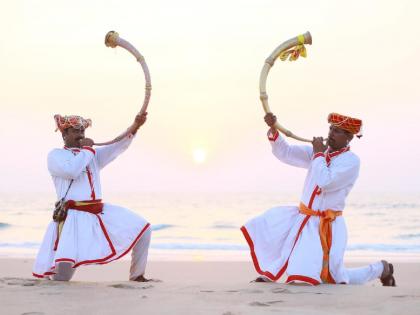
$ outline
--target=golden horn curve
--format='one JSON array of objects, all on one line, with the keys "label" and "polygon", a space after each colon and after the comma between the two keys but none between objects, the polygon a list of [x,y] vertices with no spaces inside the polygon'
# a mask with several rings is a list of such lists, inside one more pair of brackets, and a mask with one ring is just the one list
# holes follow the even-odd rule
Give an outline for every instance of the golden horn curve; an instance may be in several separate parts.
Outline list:
[{"label": "golden horn curve", "polygon": [[[292,38],[284,42],[277,47],[276,48],[265,61],[262,69],[260,75],[259,87],[260,91],[260,99],[262,103],[264,111],[267,113],[272,112],[269,106],[268,101],[268,95],[266,89],[266,85],[268,74],[270,70],[274,64],[276,60],[282,52],[301,44],[312,44],[312,37],[309,31],[303,34]],[[274,127],[285,135],[300,141],[307,142],[312,142],[312,140],[300,137],[296,135],[292,132],[284,127],[277,121]],[[301,42],[303,37],[303,43]]]},{"label": "golden horn curve", "polygon": [[[150,73],[147,65],[144,58],[136,48],[130,43],[124,39],[119,36],[118,32],[114,31],[109,31],[105,37],[105,45],[108,47],[115,48],[119,46],[125,49],[133,55],[140,64],[142,68],[144,74],[145,80],[145,94],[142,106],[139,112],[140,115],[146,112],[150,100],[151,94],[151,89],[152,89]],[[108,145],[119,141],[126,137],[128,134],[132,133],[133,128],[136,126],[133,124],[124,132],[113,140],[107,142],[97,143],[94,144],[98,146],[104,145]]]}]

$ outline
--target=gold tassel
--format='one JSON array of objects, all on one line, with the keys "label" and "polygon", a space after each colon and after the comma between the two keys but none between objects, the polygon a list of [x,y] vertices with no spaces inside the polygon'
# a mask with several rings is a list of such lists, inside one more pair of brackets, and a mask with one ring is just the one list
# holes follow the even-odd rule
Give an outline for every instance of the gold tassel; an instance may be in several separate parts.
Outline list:
[{"label": "gold tassel", "polygon": [[288,58],[289,60],[290,61],[296,61],[300,56],[305,58],[307,57],[307,53],[306,48],[303,44],[299,44],[291,49],[284,51],[280,53],[279,58],[282,61],[286,61]]}]

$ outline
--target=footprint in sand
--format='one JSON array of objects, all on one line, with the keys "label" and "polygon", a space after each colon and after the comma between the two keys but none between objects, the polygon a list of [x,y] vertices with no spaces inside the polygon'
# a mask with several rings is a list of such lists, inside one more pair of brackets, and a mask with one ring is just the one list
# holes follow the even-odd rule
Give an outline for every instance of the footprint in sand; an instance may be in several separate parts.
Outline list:
[{"label": "footprint in sand", "polygon": [[49,296],[54,295],[61,295],[61,293],[59,292],[46,292],[44,293],[40,293],[40,295],[45,295]]},{"label": "footprint in sand", "polygon": [[283,301],[281,300],[275,300],[277,301],[273,301],[261,302],[257,301],[249,303],[249,305],[254,306],[268,306],[279,303],[283,303]]},{"label": "footprint in sand", "polygon": [[395,295],[391,297],[400,298],[420,298],[420,295]]},{"label": "footprint in sand", "polygon": [[287,289],[283,288],[275,288],[271,290],[272,293],[291,294],[307,294],[324,295],[331,295],[331,293],[317,292],[313,292],[301,291],[293,292]]},{"label": "footprint in sand", "polygon": [[254,302],[249,303],[250,306],[265,306],[263,307],[271,306],[269,304],[256,301]]},{"label": "footprint in sand", "polygon": [[255,294],[264,293],[264,291],[263,290],[253,289],[244,289],[246,290],[241,290],[242,293],[248,293]]},{"label": "footprint in sand", "polygon": [[293,293],[289,290],[284,288],[275,288],[270,291],[273,293],[277,293],[289,294]]},{"label": "footprint in sand", "polygon": [[29,286],[33,286],[39,283],[41,281],[33,279],[15,278],[11,278],[7,277],[5,278],[1,278],[0,281],[1,282],[7,285],[12,285]]},{"label": "footprint in sand", "polygon": [[111,287],[121,289],[146,289],[153,288],[153,285],[137,286],[125,284],[116,284],[112,285],[109,285],[109,287]]}]

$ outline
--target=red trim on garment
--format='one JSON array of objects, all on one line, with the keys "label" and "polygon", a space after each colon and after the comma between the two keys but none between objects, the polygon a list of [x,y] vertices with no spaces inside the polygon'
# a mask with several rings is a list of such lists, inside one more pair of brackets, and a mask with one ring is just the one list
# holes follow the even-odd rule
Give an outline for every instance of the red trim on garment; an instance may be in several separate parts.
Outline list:
[{"label": "red trim on garment", "polygon": [[321,194],[322,190],[320,189],[318,185],[314,188],[314,190],[313,191],[309,202],[308,205],[309,208],[312,208],[312,205],[314,200],[316,196]]},{"label": "red trim on garment", "polygon": [[[92,200],[94,200],[96,199],[93,182],[92,177],[92,175],[88,166],[86,166],[86,169],[89,182],[91,189],[91,196]],[[80,152],[80,149],[76,148],[69,148],[65,146],[64,145],[64,149],[68,150],[72,152]],[[84,149],[91,151],[95,156],[96,152],[93,148],[86,146],[85,146],[81,148]]]},{"label": "red trim on garment", "polygon": [[[100,225],[110,245],[113,252],[112,254],[104,258],[95,260],[88,260],[79,262],[75,264],[72,268],[76,268],[82,265],[87,264],[106,264],[110,262],[118,259],[122,257],[128,253],[135,245],[138,241],[143,235],[146,230],[150,227],[150,223],[147,223],[145,227],[141,230],[139,234],[128,248],[123,254],[114,259],[110,260],[116,253],[113,245],[108,235],[101,219],[97,216],[100,221]],[[76,263],[73,259],[65,258],[55,259],[55,263],[65,261]],[[49,275],[56,274],[51,272],[46,272],[44,276],[37,274],[32,273],[36,277],[42,278]],[[54,266],[49,269],[53,269],[56,267]]]},{"label": "red trim on garment", "polygon": [[57,259],[55,260],[56,264],[58,262],[70,262],[74,264],[75,262],[75,260],[67,258],[59,258],[61,259]]},{"label": "red trim on garment", "polygon": [[307,283],[315,286],[320,284],[320,282],[315,279],[314,279],[310,277],[299,275],[292,275],[287,278],[286,283],[289,283],[295,281],[299,281]]},{"label": "red trim on garment", "polygon": [[87,260],[76,263],[73,267],[74,268],[76,268],[81,265],[86,264],[90,264],[99,263],[107,260],[116,255],[116,252],[111,240],[107,232],[102,220],[99,215],[95,215],[98,219],[103,232],[106,239],[111,249],[111,254],[103,258],[94,260]]},{"label": "red trim on garment", "polygon": [[306,216],[301,225],[297,233],[293,246],[289,255],[284,265],[283,266],[275,276],[271,272],[267,271],[262,271],[259,265],[258,259],[255,253],[254,244],[245,226],[241,226],[241,230],[250,248],[251,255],[254,265],[255,268],[258,273],[267,277],[271,280],[273,281],[277,281],[283,274],[287,268],[289,259],[293,251],[299,237],[304,227],[308,221],[310,217],[311,216]]},{"label": "red trim on garment", "polygon": [[57,223],[57,233],[56,238],[53,249],[55,251],[57,250],[59,241],[58,225]]},{"label": "red trim on garment", "polygon": [[276,141],[279,136],[279,131],[278,133],[277,129],[275,134],[271,134],[270,130],[269,132],[268,139],[271,141]]},{"label": "red trim on garment", "polygon": [[107,240],[112,251],[113,252],[117,253],[116,252],[111,240],[100,216],[96,214],[96,216],[98,219],[101,227]]},{"label": "red trim on garment", "polygon": [[312,159],[314,160],[319,157],[325,157],[325,154],[323,152],[319,152],[315,154]]},{"label": "red trim on garment", "polygon": [[93,148],[88,146],[84,146],[81,148],[70,148],[66,146],[64,146],[64,149],[71,151],[78,152],[80,152],[82,148],[83,149],[87,150],[91,152],[95,155],[96,155],[96,150]]},{"label": "red trim on garment", "polygon": [[52,272],[47,272],[42,275],[34,273],[32,273],[33,276],[39,278],[44,278],[51,275],[52,275],[56,274]]},{"label": "red trim on garment", "polygon": [[88,166],[86,166],[87,175],[88,177],[89,183],[91,190],[91,196],[92,200],[95,200],[96,198],[94,187],[92,176],[92,175]]},{"label": "red trim on garment", "polygon": [[144,227],[140,233],[135,239],[131,245],[130,245],[128,249],[119,256],[118,257],[113,259],[106,262],[100,263],[101,264],[105,264],[115,260],[119,259],[127,254],[135,245],[138,241],[143,235],[146,230],[150,227],[150,223],[147,223],[145,227]]},{"label": "red trim on garment", "polygon": [[[271,280],[274,281],[278,280],[281,277],[285,270],[284,269],[283,271],[284,267],[280,269],[280,271],[275,275],[268,271],[262,271],[259,265],[258,259],[255,253],[254,244],[245,226],[241,226],[241,230],[249,246],[251,255],[254,265],[255,268],[258,273],[267,277]],[[286,267],[287,263],[287,261],[285,265]]]},{"label": "red trim on garment", "polygon": [[88,146],[84,146],[81,148],[87,150],[91,152],[95,155],[96,153],[95,149],[94,149],[91,147]]},{"label": "red trim on garment", "polygon": [[68,150],[74,152],[72,151],[76,152],[80,152],[80,149],[78,148],[71,148],[64,146],[64,149]]},{"label": "red trim on garment", "polygon": [[[328,167],[330,166],[331,160],[334,157],[342,153],[346,152],[350,150],[349,146],[346,147],[341,149],[341,150],[330,153],[329,152],[329,148],[326,153],[327,154],[325,154],[321,152],[318,153],[313,156],[313,160],[314,160],[318,157],[324,156]],[[316,185],[312,194],[308,204],[308,207],[312,209],[313,202],[316,196],[321,194],[322,190],[317,186]]]},{"label": "red trim on garment", "polygon": [[[331,159],[336,156],[342,153],[346,152],[350,150],[350,146],[341,149],[341,150],[330,153],[329,153],[328,149],[326,154],[325,154],[321,152],[318,153],[313,156],[313,160],[314,160],[318,157],[322,157],[321,156],[325,157],[325,160],[327,164],[327,167],[329,167],[331,162]],[[312,194],[308,204],[308,207],[312,209],[313,202],[316,196],[321,194],[322,190],[318,187],[320,186],[316,186]]]},{"label": "red trim on garment", "polygon": [[327,166],[329,166],[331,162],[331,159],[336,156],[343,153],[348,151],[350,150],[350,146],[348,146],[341,149],[342,150],[335,151],[331,153],[330,154],[329,149],[327,150],[326,159]]},{"label": "red trim on garment", "polygon": [[328,154],[330,157],[334,157],[342,153],[346,152],[350,150],[350,146],[347,146],[343,148],[337,151],[336,151],[329,153],[329,152],[328,150]]}]

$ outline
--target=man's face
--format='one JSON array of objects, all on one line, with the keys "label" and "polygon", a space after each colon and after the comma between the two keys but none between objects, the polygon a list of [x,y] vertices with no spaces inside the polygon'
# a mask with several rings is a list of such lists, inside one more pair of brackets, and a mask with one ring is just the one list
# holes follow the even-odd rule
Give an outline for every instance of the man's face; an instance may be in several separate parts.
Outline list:
[{"label": "man's face", "polygon": [[353,135],[347,131],[332,125],[330,125],[330,126],[327,143],[329,147],[335,151],[343,148],[346,147],[353,137]]},{"label": "man's face", "polygon": [[85,138],[85,129],[82,125],[80,128],[75,128],[71,127],[66,129],[63,134],[63,139],[65,143],[66,146],[71,147],[80,147],[80,140],[84,138]]}]

